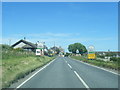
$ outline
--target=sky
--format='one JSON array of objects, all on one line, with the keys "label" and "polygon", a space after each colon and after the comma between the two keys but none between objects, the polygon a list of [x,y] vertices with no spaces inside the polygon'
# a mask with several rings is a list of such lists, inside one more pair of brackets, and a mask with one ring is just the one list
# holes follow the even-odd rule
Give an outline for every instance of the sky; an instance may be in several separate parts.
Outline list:
[{"label": "sky", "polygon": [[12,44],[25,37],[26,37],[26,40],[35,43],[38,41],[43,42],[49,47],[47,48],[53,47],[55,42],[55,46],[60,46],[66,50],[64,51],[67,51],[68,45],[78,42],[86,46],[87,49],[90,45],[94,46],[96,51],[108,51],[108,49],[112,51],[117,51],[118,49],[118,3],[116,2],[4,2],[2,8],[2,40],[0,40],[0,43],[13,45]]}]

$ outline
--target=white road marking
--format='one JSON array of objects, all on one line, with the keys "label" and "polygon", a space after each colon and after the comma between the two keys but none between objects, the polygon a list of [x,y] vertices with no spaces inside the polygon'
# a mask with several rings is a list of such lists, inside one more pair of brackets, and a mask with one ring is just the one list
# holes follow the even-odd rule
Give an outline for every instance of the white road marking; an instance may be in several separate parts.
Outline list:
[{"label": "white road marking", "polygon": [[68,65],[72,70],[72,67],[69,63]]},{"label": "white road marking", "polygon": [[15,90],[17,90],[19,88],[32,78],[41,71],[48,66],[54,61],[56,60],[54,58],[54,60],[50,62],[39,70],[26,80],[18,86],[17,86]]},{"label": "white road marking", "polygon": [[[82,63],[93,67],[95,67],[102,70],[106,71],[116,75],[120,75],[120,74],[113,72],[103,68],[102,67],[98,67],[98,66],[93,65],[84,62],[86,62],[78,61],[78,60],[74,59],[73,60],[75,60]],[[71,58],[72,59],[72,58]]]},{"label": "white road marking", "polygon": [[75,70],[74,72],[78,78],[83,84],[87,89],[88,90],[90,90],[89,86],[85,83],[85,82]]},{"label": "white road marking", "polygon": [[64,57],[64,59],[65,61],[72,70],[72,67],[65,59]]},{"label": "white road marking", "polygon": [[66,62],[67,64],[67,61]]},{"label": "white road marking", "polygon": [[68,62],[64,59],[66,58],[63,58],[66,63]]}]

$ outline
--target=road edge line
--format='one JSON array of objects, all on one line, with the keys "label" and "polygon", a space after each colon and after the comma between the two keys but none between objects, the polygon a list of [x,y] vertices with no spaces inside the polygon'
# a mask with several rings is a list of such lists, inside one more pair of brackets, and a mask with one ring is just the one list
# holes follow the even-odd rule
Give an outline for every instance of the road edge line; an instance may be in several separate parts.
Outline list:
[{"label": "road edge line", "polygon": [[17,90],[19,88],[32,78],[37,74],[48,66],[57,59],[53,59],[53,60],[41,68],[31,76],[20,84],[20,85],[17,86],[15,90]]}]

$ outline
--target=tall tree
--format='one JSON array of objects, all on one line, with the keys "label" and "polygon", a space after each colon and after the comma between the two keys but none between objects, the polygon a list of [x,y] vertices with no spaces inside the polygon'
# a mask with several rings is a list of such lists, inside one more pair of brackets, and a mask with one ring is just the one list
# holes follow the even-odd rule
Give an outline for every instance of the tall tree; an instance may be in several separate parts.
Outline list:
[{"label": "tall tree", "polygon": [[79,50],[79,53],[82,54],[86,52],[87,52],[87,50],[85,46],[83,44],[79,43],[73,43],[75,44],[70,44],[68,47],[69,52],[76,53],[76,50]]}]

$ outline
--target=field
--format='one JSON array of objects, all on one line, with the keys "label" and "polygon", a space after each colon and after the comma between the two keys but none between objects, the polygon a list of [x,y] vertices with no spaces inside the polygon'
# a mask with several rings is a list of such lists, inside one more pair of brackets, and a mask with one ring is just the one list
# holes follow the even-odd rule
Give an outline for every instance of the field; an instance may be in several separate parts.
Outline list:
[{"label": "field", "polygon": [[5,49],[3,47],[2,54],[2,88],[5,88],[10,86],[11,84],[15,82],[19,79],[24,77],[31,72],[40,67],[44,65],[50,61],[54,59],[54,57],[40,56],[34,56],[36,55],[32,52],[28,52],[21,50]]},{"label": "field", "polygon": [[86,56],[71,56],[71,58],[73,58],[77,60],[83,61],[84,62],[89,63],[94,65],[103,67],[116,70],[120,70],[120,59],[119,57],[118,61],[103,61],[98,59],[92,60],[88,60]]}]

